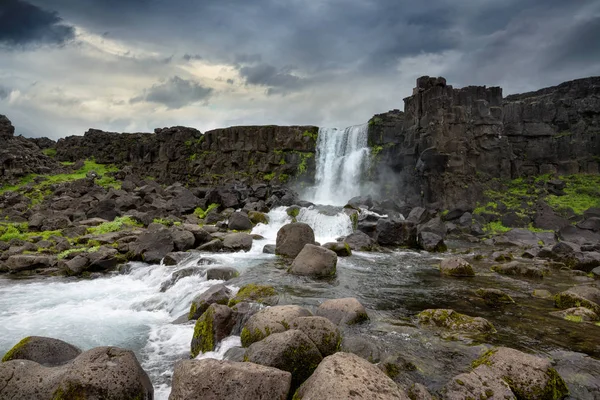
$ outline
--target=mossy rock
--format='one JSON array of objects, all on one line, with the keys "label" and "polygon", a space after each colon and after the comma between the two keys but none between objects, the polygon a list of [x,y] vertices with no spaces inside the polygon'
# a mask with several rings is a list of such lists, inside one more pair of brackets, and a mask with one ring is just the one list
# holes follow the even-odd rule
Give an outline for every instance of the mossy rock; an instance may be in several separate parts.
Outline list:
[{"label": "mossy rock", "polygon": [[578,307],[584,307],[592,311],[598,315],[600,315],[600,306],[599,304],[584,297],[579,293],[577,293],[571,290],[568,290],[557,294],[554,298],[555,306],[560,309],[564,309]]},{"label": "mossy rock", "polygon": [[471,277],[475,275],[475,273],[471,265],[465,260],[459,257],[451,257],[445,259],[441,261],[440,266],[440,271],[445,275],[457,277]]},{"label": "mossy rock", "polygon": [[241,302],[251,302],[269,305],[275,305],[278,301],[278,293],[272,286],[266,285],[259,285],[251,283],[244,286],[239,290],[236,296],[229,301],[228,305],[231,307]]},{"label": "mossy rock", "polygon": [[270,223],[269,222],[269,216],[264,213],[256,211],[251,211],[247,214],[251,222],[255,225],[259,223],[266,224]]},{"label": "mossy rock", "polygon": [[18,359],[19,357],[18,355],[20,351],[31,339],[31,337],[26,337],[23,339],[11,348],[3,357],[1,361],[6,362],[14,359]]},{"label": "mossy rock", "polygon": [[473,333],[494,333],[497,331],[492,324],[484,318],[478,317],[472,317],[462,314],[450,309],[427,309],[418,314],[419,323],[423,325],[453,331]]},{"label": "mossy rock", "polygon": [[477,295],[482,298],[487,305],[491,307],[495,307],[507,304],[514,304],[515,302],[511,296],[502,291],[498,289],[489,289],[481,288],[476,291]]},{"label": "mossy rock", "polygon": [[212,304],[202,315],[196,322],[193,336],[191,344],[191,355],[194,359],[198,354],[213,351],[218,343],[230,334],[235,323],[232,310],[226,306],[218,304]]}]

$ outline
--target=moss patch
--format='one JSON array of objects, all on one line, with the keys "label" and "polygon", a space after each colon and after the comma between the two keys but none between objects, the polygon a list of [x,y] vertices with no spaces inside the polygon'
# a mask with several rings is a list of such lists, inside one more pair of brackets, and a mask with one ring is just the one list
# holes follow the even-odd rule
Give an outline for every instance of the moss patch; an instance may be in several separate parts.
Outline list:
[{"label": "moss patch", "polygon": [[88,233],[97,235],[109,233],[113,232],[117,232],[129,227],[139,227],[144,226],[132,218],[128,216],[122,217],[117,217],[111,222],[106,222],[99,225],[95,227],[88,228]]},{"label": "moss patch", "polygon": [[1,361],[6,362],[16,358],[18,351],[31,340],[31,337],[26,337],[23,339],[9,350],[3,357]]},{"label": "moss patch", "polygon": [[194,211],[194,215],[201,219],[204,219],[209,212],[220,207],[220,205],[215,203],[211,203],[207,208],[206,210],[201,209],[203,208],[197,207]]},{"label": "moss patch", "polygon": [[235,297],[229,301],[228,306],[232,307],[236,304],[242,302],[249,302],[262,303],[272,296],[277,296],[277,292],[272,286],[264,285],[249,284],[244,286],[240,289]]},{"label": "moss patch", "polygon": [[208,308],[197,321],[195,325],[191,349],[191,354],[194,359],[199,354],[214,350],[215,346],[213,325],[214,315],[214,308]]}]

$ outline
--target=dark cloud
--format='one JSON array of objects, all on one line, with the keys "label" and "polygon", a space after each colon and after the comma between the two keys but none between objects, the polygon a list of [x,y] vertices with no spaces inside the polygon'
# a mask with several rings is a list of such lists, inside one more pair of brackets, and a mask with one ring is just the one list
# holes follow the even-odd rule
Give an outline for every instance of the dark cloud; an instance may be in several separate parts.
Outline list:
[{"label": "dark cloud", "polygon": [[5,99],[10,95],[11,91],[11,90],[1,85],[0,86],[0,100]]},{"label": "dark cloud", "polygon": [[291,73],[294,68],[290,67],[279,69],[271,65],[263,63],[257,65],[240,67],[239,70],[240,75],[245,79],[246,84],[268,87],[267,94],[282,94],[302,88],[306,84],[305,80]]},{"label": "dark cloud", "polygon": [[193,55],[189,54],[186,53],[182,58],[186,61],[195,60],[203,60],[203,58],[202,56],[197,54]]},{"label": "dark cloud", "polygon": [[75,37],[74,27],[65,24],[56,12],[50,11],[21,0],[2,0],[0,3],[0,43],[9,46],[19,46],[37,44],[46,44],[61,45]]},{"label": "dark cloud", "polygon": [[205,101],[211,96],[213,89],[203,86],[192,80],[186,80],[175,76],[164,83],[154,85],[150,88],[145,90],[143,94],[131,99],[129,103],[137,103],[143,101],[162,104],[172,109],[177,109],[196,102]]},{"label": "dark cloud", "polygon": [[235,81],[232,79],[227,79],[226,82],[231,85],[233,85]]},{"label": "dark cloud", "polygon": [[591,65],[589,64],[600,63],[600,15],[599,15],[580,22],[566,35],[553,45],[549,52],[550,56],[546,64],[546,69],[571,67],[575,68],[579,65],[584,64]]}]

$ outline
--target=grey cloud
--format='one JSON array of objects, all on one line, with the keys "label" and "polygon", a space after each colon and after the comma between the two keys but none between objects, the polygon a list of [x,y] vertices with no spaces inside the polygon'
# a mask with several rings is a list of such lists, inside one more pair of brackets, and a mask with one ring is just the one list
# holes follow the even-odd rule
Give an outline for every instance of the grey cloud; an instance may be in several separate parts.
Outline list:
[{"label": "grey cloud", "polygon": [[578,23],[571,31],[552,46],[545,68],[547,69],[571,67],[575,68],[579,65],[586,64],[600,63],[600,14]]},{"label": "grey cloud", "polygon": [[211,96],[213,89],[203,86],[192,80],[187,80],[183,79],[178,76],[174,76],[165,83],[153,85],[151,88],[145,90],[143,94],[131,99],[129,103],[137,103],[143,101],[151,102],[161,104],[173,109],[177,109],[196,102],[205,101]]},{"label": "grey cloud", "polygon": [[3,0],[0,3],[0,43],[10,47],[41,44],[46,44],[61,45],[73,39],[75,36],[74,27],[64,24],[62,20],[56,12],[47,10],[21,0]]},{"label": "grey cloud", "polygon": [[233,85],[235,81],[232,79],[227,79],[226,82],[231,85]]},{"label": "grey cloud", "polygon": [[11,90],[5,87],[0,85],[0,100],[8,98],[11,92]]},{"label": "grey cloud", "polygon": [[186,53],[182,58],[186,61],[195,60],[203,60],[203,58],[202,56],[197,54],[193,55],[189,54]]},{"label": "grey cloud", "polygon": [[245,79],[246,84],[248,84],[268,87],[267,93],[270,94],[284,93],[298,89],[302,87],[306,84],[305,80],[297,76],[290,73],[294,68],[289,67],[283,68],[278,70],[276,67],[263,63],[257,65],[240,67],[239,70],[240,75]]}]

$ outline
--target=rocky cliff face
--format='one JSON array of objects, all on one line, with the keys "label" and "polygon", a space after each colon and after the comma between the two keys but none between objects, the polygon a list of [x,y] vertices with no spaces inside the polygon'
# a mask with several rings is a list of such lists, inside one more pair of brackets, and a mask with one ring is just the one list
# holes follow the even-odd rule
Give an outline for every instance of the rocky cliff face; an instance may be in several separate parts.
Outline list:
[{"label": "rocky cliff face", "polygon": [[183,127],[156,129],[154,133],[118,133],[90,130],[83,136],[70,136],[57,142],[57,159],[64,161],[73,161],[83,158],[94,157],[97,162],[131,166],[134,172],[141,176],[152,176],[164,183],[182,182],[197,185],[219,184],[236,181],[250,184],[264,182],[283,183],[299,179],[312,180],[314,175],[314,154],[318,128],[313,126],[247,126],[213,130],[203,134],[196,129]]},{"label": "rocky cliff face", "polygon": [[597,173],[600,159],[600,78],[590,78],[573,81],[532,93],[503,97],[501,87],[470,87],[456,89],[446,83],[444,78],[423,77],[418,79],[413,95],[405,99],[405,112],[396,110],[374,116],[369,123],[369,141],[375,161],[371,171],[371,178],[379,181],[385,194],[398,196],[403,200],[413,204],[438,204],[441,208],[463,203],[473,205],[482,199],[483,188],[494,178],[504,179],[551,173],[565,174],[580,173]]}]

